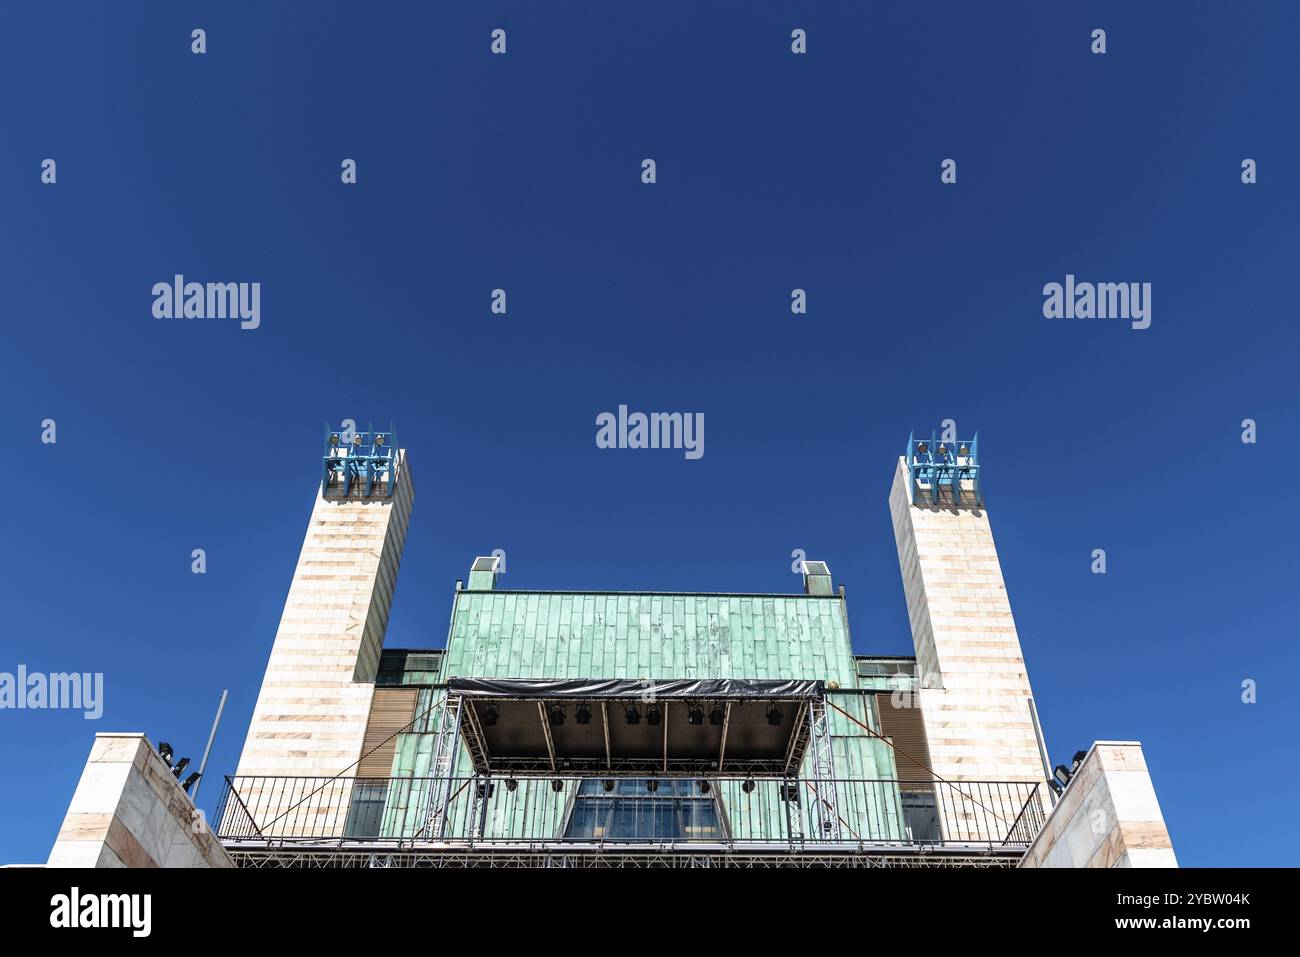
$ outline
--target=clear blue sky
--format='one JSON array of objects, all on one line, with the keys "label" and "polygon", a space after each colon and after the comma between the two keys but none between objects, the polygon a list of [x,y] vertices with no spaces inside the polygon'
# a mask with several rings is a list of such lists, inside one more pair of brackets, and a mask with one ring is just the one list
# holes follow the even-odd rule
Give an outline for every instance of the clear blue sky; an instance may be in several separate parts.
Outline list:
[{"label": "clear blue sky", "polygon": [[[901,655],[912,650],[885,496],[906,436],[949,417],[982,437],[989,513],[1054,761],[1099,738],[1141,739],[1183,864],[1295,864],[1300,839],[1283,822],[1300,800],[1295,754],[1297,642],[1296,402],[1300,8],[1293,4],[736,3],[6,3],[0,10],[0,273],[5,301],[0,386],[7,444],[0,671],[103,671],[107,708],[97,723],[70,712],[0,712],[0,862],[45,860],[96,730],[143,731],[198,759],[221,688],[232,694],[202,797],[210,809],[237,759],[312,504],[326,420],[393,421],[410,455],[418,494],[387,644],[441,646],[454,584],[477,554],[507,549],[510,587],[797,591],[789,552],[802,547],[846,585],[856,650]],[[261,281],[261,328],[153,319],[150,287],[178,272],[198,281]],[[705,413],[706,455],[597,450],[594,417],[617,407]],[[1041,288],[1065,277],[1153,283],[1153,325],[1043,319]],[[492,28],[508,29],[508,55],[488,54]],[[791,28],[808,30],[809,54],[790,54]],[[340,184],[342,158],[358,160],[359,184]],[[808,315],[789,312],[792,288],[808,290]],[[1092,28],[1108,30],[1108,54],[1089,53]],[[1090,574],[1092,549],[1107,549],[1108,575]],[[207,29],[207,55],[190,54],[192,28]],[[1259,184],[1240,183],[1244,157],[1258,160]],[[507,289],[508,315],[488,312],[495,287]],[[957,185],[939,183],[940,162],[958,160]],[[192,548],[207,550],[208,574],[190,574]],[[1240,442],[1245,417],[1258,420],[1259,444]],[[639,182],[643,158],[657,160],[658,183]],[[40,444],[44,418],[57,420],[57,445]],[[57,160],[57,184],[39,183],[44,158]],[[1258,704],[1240,703],[1246,678],[1258,681]]]}]

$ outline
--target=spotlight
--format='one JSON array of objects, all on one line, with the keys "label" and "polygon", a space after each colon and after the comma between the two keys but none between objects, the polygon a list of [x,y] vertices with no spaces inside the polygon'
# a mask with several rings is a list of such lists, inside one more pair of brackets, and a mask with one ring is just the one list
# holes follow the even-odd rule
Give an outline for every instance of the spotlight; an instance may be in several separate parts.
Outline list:
[{"label": "spotlight", "polygon": [[549,713],[549,722],[551,726],[556,727],[563,725],[565,718],[564,710],[557,704],[552,706]]},{"label": "spotlight", "polygon": [[376,446],[383,446],[385,442],[384,436],[381,434],[376,436],[374,441]]},{"label": "spotlight", "polygon": [[646,786],[647,792],[652,793],[657,792],[659,785],[658,779],[651,778],[646,781]]},{"label": "spotlight", "polygon": [[921,454],[925,454],[928,450],[928,443],[924,441],[917,442],[916,449],[917,453]]},{"label": "spotlight", "polygon": [[769,725],[774,726],[778,726],[782,723],[783,714],[780,708],[774,703],[767,712],[767,720]]},{"label": "spotlight", "polygon": [[591,718],[591,713],[587,705],[584,703],[579,705],[575,713],[575,719],[577,724],[582,725],[586,725],[590,724]]},{"label": "spotlight", "polygon": [[612,779],[604,779],[602,783],[603,790],[606,792],[612,792],[615,787],[615,781]]},{"label": "spotlight", "polygon": [[178,779],[191,762],[189,758],[185,757],[180,759],[172,769],[173,776]]},{"label": "spotlight", "polygon": [[715,704],[710,712],[710,722],[712,726],[720,727],[724,723],[725,715],[723,708]]},{"label": "spotlight", "polygon": [[553,792],[559,793],[563,791],[564,787],[564,781],[560,779],[553,779],[551,782],[551,788]]},{"label": "spotlight", "polygon": [[331,434],[329,438],[329,444],[332,446],[338,446],[340,441],[339,435],[335,434]]},{"label": "spotlight", "polygon": [[158,753],[168,767],[171,767],[174,752],[172,746],[168,743],[164,742],[160,742],[158,748]]},{"label": "spotlight", "polygon": [[360,433],[356,433],[353,438],[353,445],[359,447],[361,446],[362,442],[362,436]]},{"label": "spotlight", "polygon": [[185,780],[182,785],[184,791],[188,794],[193,786],[202,776],[200,772],[196,771],[190,774]]},{"label": "spotlight", "polygon": [[1063,788],[1068,785],[1072,775],[1069,769],[1063,763],[1054,769],[1054,776],[1059,783]]},{"label": "spotlight", "polygon": [[698,787],[701,794],[709,794],[711,790],[711,785],[709,781],[705,780],[700,780],[698,783]]},{"label": "spotlight", "polygon": [[640,714],[635,705],[629,705],[626,710],[626,721],[628,725],[636,725],[640,723]]},{"label": "spotlight", "polygon": [[1079,751],[1073,756],[1071,771],[1072,773],[1076,772],[1086,758],[1088,752],[1084,751]]},{"label": "spotlight", "polygon": [[487,726],[495,726],[499,718],[499,712],[495,704],[489,704],[486,709],[483,716],[483,723]]},{"label": "spotlight", "polygon": [[754,780],[751,778],[744,781],[741,787],[742,791],[746,794],[752,793],[755,789],[756,785]]},{"label": "spotlight", "polygon": [[698,726],[703,724],[704,717],[702,709],[697,705],[692,705],[688,710],[688,724]]},{"label": "spotlight", "polygon": [[958,454],[962,456],[968,456],[970,452],[969,447],[962,443],[958,450]]},{"label": "spotlight", "polygon": [[648,709],[647,716],[647,723],[651,726],[659,726],[662,721],[662,716],[660,711],[656,706],[652,706]]},{"label": "spotlight", "polygon": [[513,778],[507,778],[505,784],[508,792],[515,792],[518,787],[518,781]]}]

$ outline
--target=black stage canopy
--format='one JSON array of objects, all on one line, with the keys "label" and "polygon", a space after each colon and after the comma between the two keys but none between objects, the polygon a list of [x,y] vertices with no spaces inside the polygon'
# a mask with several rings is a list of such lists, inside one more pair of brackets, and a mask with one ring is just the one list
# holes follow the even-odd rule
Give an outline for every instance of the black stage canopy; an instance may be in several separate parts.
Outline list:
[{"label": "black stage canopy", "polygon": [[478,773],[498,775],[638,775],[784,776],[797,774],[808,742],[810,702],[824,697],[823,682],[800,680],[682,679],[643,681],[627,679],[538,679],[452,678],[448,683],[448,694],[460,696],[464,710],[461,730]]}]

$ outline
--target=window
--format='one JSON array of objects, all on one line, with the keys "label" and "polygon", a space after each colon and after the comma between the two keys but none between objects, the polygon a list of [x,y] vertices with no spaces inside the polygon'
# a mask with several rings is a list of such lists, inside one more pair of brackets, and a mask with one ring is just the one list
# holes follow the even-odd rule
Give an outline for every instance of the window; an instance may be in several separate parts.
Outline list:
[{"label": "window", "polygon": [[564,839],[633,841],[640,840],[723,840],[724,834],[716,799],[712,793],[702,793],[698,781],[662,779],[652,782],[645,779],[612,779],[613,790],[606,791],[604,780],[588,779],[581,782],[564,831]]}]

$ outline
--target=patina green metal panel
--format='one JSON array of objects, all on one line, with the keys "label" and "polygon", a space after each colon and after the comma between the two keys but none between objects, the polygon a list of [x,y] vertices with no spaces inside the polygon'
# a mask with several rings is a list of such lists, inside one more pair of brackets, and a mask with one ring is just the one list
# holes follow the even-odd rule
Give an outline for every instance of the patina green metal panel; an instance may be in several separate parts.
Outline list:
[{"label": "patina green metal panel", "polygon": [[[649,679],[730,677],[761,679],[821,679],[832,689],[830,719],[836,775],[840,779],[890,781],[897,776],[891,748],[872,734],[880,729],[872,697],[849,692],[859,684],[841,596],[462,591],[456,593],[452,623],[438,681],[455,676],[535,678],[616,678]],[[898,839],[902,830],[897,788],[884,783],[847,785],[839,796],[844,827],[857,839]],[[750,795],[724,784],[721,796],[736,838],[770,835],[787,812],[811,814],[811,801],[787,808],[773,783],[763,781]],[[431,773],[437,690],[424,689],[417,705],[417,724],[399,737],[392,770],[395,777],[423,777]],[[517,836],[553,837],[564,798],[549,794],[543,782],[520,781],[520,816],[511,822]],[[385,833],[410,837],[422,826],[427,790],[422,782],[393,786],[386,813]],[[461,751],[456,775],[472,775],[468,755]]]}]

